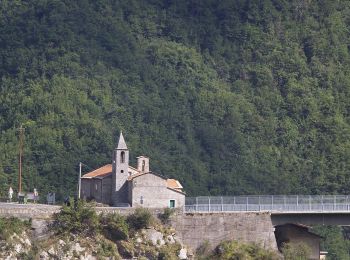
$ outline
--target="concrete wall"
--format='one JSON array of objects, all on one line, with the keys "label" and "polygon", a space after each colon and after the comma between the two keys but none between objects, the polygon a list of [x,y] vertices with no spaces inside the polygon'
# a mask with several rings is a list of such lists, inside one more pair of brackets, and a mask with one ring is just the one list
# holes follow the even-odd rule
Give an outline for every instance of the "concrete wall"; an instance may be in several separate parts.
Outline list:
[{"label": "concrete wall", "polygon": [[185,245],[187,245],[194,250],[200,246],[203,242],[208,241],[212,248],[216,247],[220,242],[228,240],[238,240],[247,243],[255,243],[266,249],[278,251],[274,233],[274,230],[269,213],[252,213],[246,212],[244,213],[219,213],[187,214],[179,214],[175,216],[172,221],[172,226],[175,228],[177,236],[179,236]]},{"label": "concrete wall", "polygon": [[166,180],[160,177],[153,174],[145,174],[133,179],[131,182],[132,190],[132,194],[128,194],[131,199],[132,207],[137,207],[160,208],[169,207],[170,203],[170,200],[175,200],[175,207],[183,207],[185,202],[185,195],[179,192],[174,191],[167,188]]}]

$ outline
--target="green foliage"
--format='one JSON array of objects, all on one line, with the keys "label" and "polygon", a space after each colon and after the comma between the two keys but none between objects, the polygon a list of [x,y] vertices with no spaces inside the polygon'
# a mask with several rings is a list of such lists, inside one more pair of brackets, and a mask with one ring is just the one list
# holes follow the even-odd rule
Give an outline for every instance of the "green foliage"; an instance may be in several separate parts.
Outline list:
[{"label": "green foliage", "polygon": [[300,243],[299,244],[293,243],[285,243],[282,247],[282,253],[284,257],[284,259],[289,260],[308,260],[310,256],[311,250],[307,245]]},{"label": "green foliage", "polygon": [[171,208],[165,208],[163,212],[158,214],[158,218],[160,219],[163,224],[168,224],[170,220],[170,217],[175,213],[175,209]]},{"label": "green foliage", "polygon": [[174,243],[176,244],[171,244],[165,245],[160,248],[158,256],[158,260],[176,260],[178,259],[178,255],[181,248],[181,245]]},{"label": "green foliage", "polygon": [[114,257],[114,259],[121,259],[121,258],[119,254],[117,249],[116,244],[115,244],[110,241],[103,239],[102,240],[99,244],[100,246],[98,249],[97,254],[98,256],[109,257]]},{"label": "green foliage", "polygon": [[0,217],[0,240],[8,240],[10,236],[14,234],[15,233],[19,235],[24,231],[30,229],[31,226],[30,221],[23,221],[15,217],[5,218]]},{"label": "green foliage", "polygon": [[181,180],[188,195],[278,194],[285,193],[321,194],[348,193],[350,166],[350,116],[349,109],[350,62],[348,26],[350,2],[345,0],[303,1],[218,1],[214,0],[194,1],[130,1],[88,0],[84,1],[54,0],[38,1],[4,1],[0,2],[0,132],[0,197],[6,196],[9,185],[17,188],[18,128],[23,123],[25,130],[23,186],[27,192],[36,187],[42,196],[49,191],[56,192],[58,201],[75,193],[78,161],[82,161],[93,168],[109,163],[120,130],[124,130],[133,157],[145,153],[152,158],[152,170]]},{"label": "green foliage", "polygon": [[99,230],[100,226],[98,216],[93,208],[83,200],[79,200],[75,201],[72,199],[70,199],[70,206],[65,205],[62,207],[60,212],[54,215],[54,221],[52,225],[52,229],[58,234],[66,235],[67,234],[92,235],[96,234]]},{"label": "green foliage", "polygon": [[135,212],[132,214],[128,215],[127,220],[129,227],[135,230],[139,230],[140,229],[149,227],[149,226],[155,222],[154,218],[149,210],[145,208],[136,208]]},{"label": "green foliage", "polygon": [[100,217],[100,221],[102,230],[104,236],[114,241],[120,240],[124,240],[128,239],[129,229],[129,228],[126,222],[126,218],[125,217],[115,213],[111,214],[109,214]]},{"label": "green foliage", "polygon": [[278,255],[274,252],[263,249],[257,245],[253,244],[244,244],[237,241],[228,241],[222,243],[217,247],[216,252],[212,257],[212,259],[217,259],[226,260],[235,259],[256,260],[274,260],[280,259]]},{"label": "green foliage", "polygon": [[342,227],[336,226],[325,226],[314,226],[313,229],[314,232],[320,235],[324,238],[321,242],[321,250],[328,252],[327,259],[333,260],[340,259],[348,259],[350,250],[350,242],[348,238],[344,237],[344,231]]},{"label": "green foliage", "polygon": [[213,257],[212,252],[211,246],[208,240],[205,240],[196,250],[196,255],[199,260],[208,260],[212,258]]}]

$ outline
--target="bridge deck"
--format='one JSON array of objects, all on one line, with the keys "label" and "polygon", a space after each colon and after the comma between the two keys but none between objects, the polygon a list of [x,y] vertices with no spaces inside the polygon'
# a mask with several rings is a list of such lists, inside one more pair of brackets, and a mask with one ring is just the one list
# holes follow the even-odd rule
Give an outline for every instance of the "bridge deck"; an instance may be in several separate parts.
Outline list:
[{"label": "bridge deck", "polygon": [[246,196],[224,197],[198,197],[186,198],[186,201],[184,209],[185,212],[256,212],[287,213],[303,213],[307,212],[314,213],[325,213],[329,212],[338,213],[350,213],[350,197],[346,195],[319,195],[315,196],[309,195],[280,195],[276,196],[272,195],[270,196],[266,195],[264,196]]}]

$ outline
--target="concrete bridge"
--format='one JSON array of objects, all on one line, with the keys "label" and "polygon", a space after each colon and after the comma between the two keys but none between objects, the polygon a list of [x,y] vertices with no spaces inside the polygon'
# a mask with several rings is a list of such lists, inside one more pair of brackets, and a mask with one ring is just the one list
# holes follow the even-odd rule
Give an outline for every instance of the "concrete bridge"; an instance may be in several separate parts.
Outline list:
[{"label": "concrete bridge", "polygon": [[192,197],[186,198],[186,202],[184,210],[187,213],[211,213],[258,212],[270,213],[273,226],[289,223],[297,223],[307,225],[338,225],[345,226],[350,225],[350,196],[344,195],[265,195],[263,196],[245,196],[223,197]]}]

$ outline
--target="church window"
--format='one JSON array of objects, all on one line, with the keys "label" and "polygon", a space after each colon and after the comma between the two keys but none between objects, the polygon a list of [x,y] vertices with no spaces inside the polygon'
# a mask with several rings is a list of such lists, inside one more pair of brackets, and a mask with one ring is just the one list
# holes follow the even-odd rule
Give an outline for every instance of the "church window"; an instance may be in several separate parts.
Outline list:
[{"label": "church window", "polygon": [[125,162],[125,153],[123,150],[121,153],[121,157],[120,162],[123,163]]},{"label": "church window", "polygon": [[144,172],[145,168],[145,160],[143,160],[142,163],[142,172]]}]

